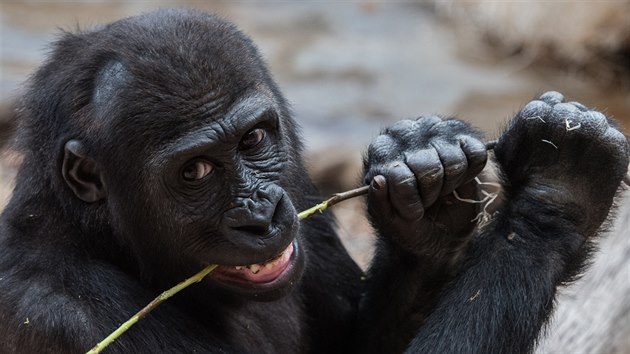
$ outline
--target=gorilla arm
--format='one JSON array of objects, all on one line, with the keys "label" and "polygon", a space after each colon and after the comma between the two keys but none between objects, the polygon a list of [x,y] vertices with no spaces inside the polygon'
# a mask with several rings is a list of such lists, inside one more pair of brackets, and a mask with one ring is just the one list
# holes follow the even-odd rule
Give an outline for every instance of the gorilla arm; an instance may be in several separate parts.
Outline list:
[{"label": "gorilla arm", "polygon": [[422,117],[415,120],[402,121],[389,128],[370,145],[366,162],[366,181],[371,181],[368,199],[368,209],[372,221],[379,234],[377,252],[370,269],[366,292],[361,307],[357,342],[363,352],[400,352],[404,349],[435,305],[441,290],[455,273],[469,242],[477,209],[475,205],[459,201],[453,195],[454,190],[466,198],[475,198],[476,185],[473,179],[484,167],[486,160],[486,148],[475,129],[460,121],[435,117]]},{"label": "gorilla arm", "polygon": [[[508,352],[523,353],[532,351],[541,329],[552,312],[557,286],[572,280],[582,268],[591,248],[591,241],[607,215],[620,182],[626,172],[629,152],[627,140],[604,115],[587,109],[579,103],[563,103],[563,96],[552,91],[530,103],[515,117],[495,148],[495,154],[505,179],[506,202],[499,210],[495,220],[477,233],[459,273],[440,296],[439,302],[408,348],[410,353]],[[580,129],[568,129],[568,121]]]}]

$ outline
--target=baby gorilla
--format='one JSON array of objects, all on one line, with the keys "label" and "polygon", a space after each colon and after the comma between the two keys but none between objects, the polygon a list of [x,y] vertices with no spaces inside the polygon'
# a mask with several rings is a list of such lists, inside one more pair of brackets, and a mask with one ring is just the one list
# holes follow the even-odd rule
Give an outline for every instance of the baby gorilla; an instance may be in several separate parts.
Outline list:
[{"label": "baby gorilla", "polygon": [[589,239],[605,218],[628,161],[628,142],[604,117],[577,104],[563,104],[561,95],[552,92],[525,106],[496,145],[496,156],[506,179],[506,200],[495,220],[480,230],[475,228],[476,207],[459,199],[475,197],[478,187],[473,178],[484,168],[487,157],[480,134],[463,122],[432,117],[400,122],[387,130],[370,146],[366,162],[366,182],[371,184],[368,207],[380,240],[367,280],[343,248],[325,214],[299,223],[295,215],[319,199],[304,167],[300,138],[286,103],[251,41],[232,25],[216,17],[189,10],[164,10],[119,21],[94,31],[62,36],[46,63],[35,74],[21,103],[17,143],[24,156],[12,199],[0,218],[0,352],[85,352],[164,289],[211,264],[221,265],[205,279],[162,305],[107,348],[111,352],[146,352],[325,353],[421,351],[447,352],[476,351],[507,352],[529,350],[550,313],[556,286],[573,274],[585,256]]}]

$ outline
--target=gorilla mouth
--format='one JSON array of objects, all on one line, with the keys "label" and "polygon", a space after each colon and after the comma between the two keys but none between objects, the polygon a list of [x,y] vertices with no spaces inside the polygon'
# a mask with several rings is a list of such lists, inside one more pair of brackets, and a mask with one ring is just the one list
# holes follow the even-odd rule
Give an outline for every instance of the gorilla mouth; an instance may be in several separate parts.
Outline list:
[{"label": "gorilla mouth", "polygon": [[272,282],[277,279],[289,268],[294,250],[293,242],[279,254],[266,262],[261,264],[255,264],[239,266],[219,266],[214,273],[222,278],[227,277],[237,281],[244,281],[254,283],[263,283],[261,284]]},{"label": "gorilla mouth", "polygon": [[297,240],[296,239],[277,255],[265,262],[256,264],[237,266],[220,265],[209,275],[222,286],[242,294],[251,294],[256,298],[263,301],[270,300],[280,297],[287,293],[301,276],[304,264],[304,259]]}]

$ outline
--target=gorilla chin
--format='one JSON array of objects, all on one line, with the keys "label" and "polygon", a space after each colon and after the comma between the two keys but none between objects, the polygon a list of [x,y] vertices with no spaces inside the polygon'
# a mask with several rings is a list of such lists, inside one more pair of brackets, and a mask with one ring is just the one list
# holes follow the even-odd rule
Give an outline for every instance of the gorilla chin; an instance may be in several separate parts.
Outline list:
[{"label": "gorilla chin", "polygon": [[219,287],[249,299],[260,301],[272,301],[286,296],[300,279],[304,271],[305,259],[304,254],[296,237],[281,253],[262,263],[235,266],[221,265],[210,274],[209,280]]}]

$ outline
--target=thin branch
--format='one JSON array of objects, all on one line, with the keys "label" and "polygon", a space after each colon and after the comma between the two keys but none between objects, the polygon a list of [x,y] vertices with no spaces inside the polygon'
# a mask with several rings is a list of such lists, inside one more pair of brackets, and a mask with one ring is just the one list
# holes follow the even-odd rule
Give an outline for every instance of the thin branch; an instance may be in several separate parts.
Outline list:
[{"label": "thin branch", "polygon": [[194,283],[200,282],[204,277],[215,269],[218,265],[209,265],[196,274],[161,294],[152,301],[123,324],[117,329],[87,352],[87,354],[95,354],[99,353],[110,344],[116,340],[120,336],[164,301],[173,296],[185,288]]},{"label": "thin branch", "polygon": [[362,187],[339,193],[334,194],[328,199],[308,209],[298,213],[298,219],[301,220],[305,219],[317,213],[321,213],[330,207],[343,201],[349,199],[359,196],[367,194],[370,186],[368,185]]}]

